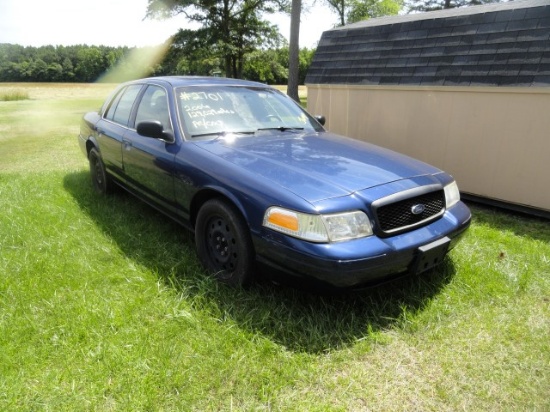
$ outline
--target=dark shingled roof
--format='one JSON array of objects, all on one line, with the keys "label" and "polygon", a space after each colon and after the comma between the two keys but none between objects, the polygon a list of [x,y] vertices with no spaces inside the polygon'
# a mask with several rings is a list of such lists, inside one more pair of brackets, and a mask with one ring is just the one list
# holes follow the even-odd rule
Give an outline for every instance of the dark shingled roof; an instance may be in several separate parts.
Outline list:
[{"label": "dark shingled roof", "polygon": [[367,20],[324,32],[322,36],[306,78],[306,84],[418,85],[459,86],[550,86],[550,0],[526,0],[424,13]]}]

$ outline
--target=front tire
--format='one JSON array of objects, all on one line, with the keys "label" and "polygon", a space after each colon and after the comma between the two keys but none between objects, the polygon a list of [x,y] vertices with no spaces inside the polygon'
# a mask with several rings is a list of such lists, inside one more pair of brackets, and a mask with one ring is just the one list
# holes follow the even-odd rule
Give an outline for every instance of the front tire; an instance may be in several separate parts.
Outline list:
[{"label": "front tire", "polygon": [[103,195],[110,193],[112,190],[112,184],[111,180],[107,174],[102,160],[100,155],[96,148],[92,148],[89,153],[89,159],[90,173],[92,182],[94,189],[98,194]]},{"label": "front tire", "polygon": [[213,199],[206,202],[199,211],[195,228],[195,239],[198,257],[206,270],[222,282],[232,286],[244,286],[249,284],[253,276],[253,259],[254,253],[249,231],[244,219],[235,207],[220,199]]}]

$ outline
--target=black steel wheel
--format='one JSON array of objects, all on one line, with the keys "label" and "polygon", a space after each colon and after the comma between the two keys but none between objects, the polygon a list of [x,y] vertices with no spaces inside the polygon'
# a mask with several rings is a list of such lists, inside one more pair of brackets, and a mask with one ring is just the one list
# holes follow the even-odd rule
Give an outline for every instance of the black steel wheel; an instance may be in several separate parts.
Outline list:
[{"label": "black steel wheel", "polygon": [[205,269],[221,281],[232,286],[244,286],[250,283],[253,273],[253,260],[254,252],[248,228],[241,215],[235,207],[220,199],[213,199],[206,202],[199,211],[197,218],[195,230],[195,239],[198,256]]},{"label": "black steel wheel", "polygon": [[103,195],[110,193],[112,189],[112,184],[109,177],[106,172],[103,162],[99,153],[96,148],[92,148],[89,154],[89,158],[90,172],[93,185],[94,188],[97,193]]}]

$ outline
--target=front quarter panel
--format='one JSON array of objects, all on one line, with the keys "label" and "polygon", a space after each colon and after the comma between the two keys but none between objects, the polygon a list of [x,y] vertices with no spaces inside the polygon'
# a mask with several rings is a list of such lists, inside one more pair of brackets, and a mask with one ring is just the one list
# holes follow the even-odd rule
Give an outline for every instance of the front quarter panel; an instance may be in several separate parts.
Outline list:
[{"label": "front quarter panel", "polygon": [[241,212],[247,222],[252,233],[257,234],[261,231],[264,213],[269,206],[277,205],[303,211],[314,212],[313,206],[301,198],[265,179],[211,153],[192,142],[185,142],[177,156],[175,170],[175,184],[176,200],[181,208],[186,219],[193,225],[193,217],[197,207],[196,199],[202,199],[202,193],[218,194],[229,199]]}]

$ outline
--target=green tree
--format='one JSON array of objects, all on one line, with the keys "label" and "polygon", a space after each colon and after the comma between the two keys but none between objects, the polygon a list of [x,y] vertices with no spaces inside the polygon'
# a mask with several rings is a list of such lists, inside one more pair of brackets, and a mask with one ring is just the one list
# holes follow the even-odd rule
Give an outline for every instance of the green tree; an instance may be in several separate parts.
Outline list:
[{"label": "green tree", "polygon": [[66,81],[71,81],[73,80],[75,76],[74,71],[74,67],[72,62],[70,58],[66,56],[63,60],[62,64],[63,72],[63,80]]},{"label": "green tree", "polygon": [[16,64],[14,68],[15,70],[15,75],[18,81],[31,81],[35,80],[34,75],[34,63],[32,60],[28,61],[26,60]]},{"label": "green tree", "polygon": [[75,73],[78,80],[84,82],[94,82],[107,68],[104,62],[104,57],[101,51],[98,47],[93,46],[91,47],[83,47],[78,50],[77,55],[77,63],[75,69]]},{"label": "green tree", "polygon": [[286,82],[288,78],[288,49],[284,49],[287,54],[286,61],[281,62],[280,56],[281,54],[278,50],[272,49],[267,50],[258,50],[252,53],[248,54],[245,62],[244,73],[244,78],[270,84],[282,84]]},{"label": "green tree", "polygon": [[[180,30],[166,47],[169,51],[164,54],[162,46],[160,50],[150,47],[136,48],[77,45],[69,46],[60,46],[26,47],[9,44],[0,44],[0,81],[7,82],[32,81],[43,82],[76,82],[105,81],[120,82],[149,75],[212,75],[223,73],[224,63],[219,44],[209,47],[207,32],[200,30]],[[248,51],[243,57],[242,77],[270,84],[285,84],[288,80],[289,56],[289,46],[261,48]],[[304,48],[299,50],[298,69],[298,84],[303,84],[308,68],[311,63],[315,50]],[[157,54],[165,56],[160,62]]]},{"label": "green tree", "polygon": [[[289,50],[288,46],[278,49],[259,50],[248,56],[245,68],[245,78],[271,84],[284,84],[288,82]],[[298,77],[298,84],[304,84],[306,75],[315,53],[315,49],[301,48],[299,52]]]},{"label": "green tree", "polygon": [[299,56],[299,83],[304,84],[307,72],[313,60],[314,55],[316,50],[315,49],[301,48]]},{"label": "green tree", "polygon": [[363,20],[385,16],[398,14],[401,9],[402,9],[404,0],[325,0],[325,2],[329,8],[337,14],[339,18],[339,23],[341,26]]},{"label": "green tree", "polygon": [[43,46],[38,48],[34,50],[35,57],[40,59],[46,63],[49,64],[55,63],[59,63],[60,61],[58,53],[54,46],[49,45],[47,46]]},{"label": "green tree", "polygon": [[272,13],[283,9],[287,0],[148,0],[147,17],[152,18],[168,18],[182,13],[190,22],[195,22],[201,25],[198,36],[210,51],[223,61],[224,70],[227,77],[241,78],[244,65],[244,56],[256,49],[269,47],[280,42],[280,37],[277,27],[262,19],[263,15]]},{"label": "green tree", "polygon": [[325,2],[329,8],[337,14],[339,18],[339,25],[342,26],[346,24],[346,15],[349,8],[349,0],[325,0]]},{"label": "green tree", "polygon": [[63,67],[61,64],[54,62],[55,63],[51,63],[47,66],[46,73],[46,81],[53,82],[58,82],[64,80],[64,76]]},{"label": "green tree", "polygon": [[172,38],[172,42],[167,53],[162,62],[162,72],[156,74],[173,74],[196,75],[210,75],[224,70],[224,60],[218,44],[209,45],[209,31],[201,28],[197,30],[182,29]]},{"label": "green tree", "polygon": [[350,0],[350,5],[347,14],[347,24],[353,23],[371,18],[394,15],[397,15],[403,6],[403,0]]}]

